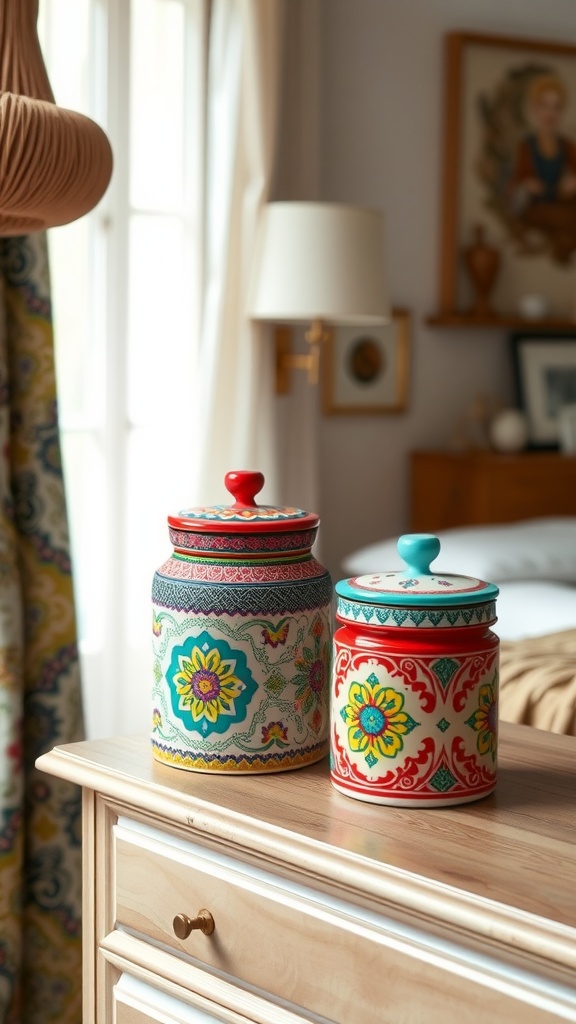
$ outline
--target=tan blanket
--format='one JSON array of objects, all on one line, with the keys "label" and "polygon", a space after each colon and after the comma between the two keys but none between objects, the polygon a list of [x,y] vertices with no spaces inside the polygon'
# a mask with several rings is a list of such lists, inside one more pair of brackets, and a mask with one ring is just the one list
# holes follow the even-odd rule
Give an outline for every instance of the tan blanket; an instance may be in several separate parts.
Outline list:
[{"label": "tan blanket", "polygon": [[502,720],[523,724],[558,733],[576,735],[576,628],[562,632],[519,641],[503,641],[501,646],[500,699],[500,716]]}]

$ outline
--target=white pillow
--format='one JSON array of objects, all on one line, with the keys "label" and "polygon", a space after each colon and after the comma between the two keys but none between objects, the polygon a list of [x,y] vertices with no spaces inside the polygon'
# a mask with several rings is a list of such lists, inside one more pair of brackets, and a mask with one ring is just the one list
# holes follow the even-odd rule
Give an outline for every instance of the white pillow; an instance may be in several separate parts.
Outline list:
[{"label": "white pillow", "polygon": [[[433,565],[437,572],[463,574],[496,583],[515,580],[545,580],[576,582],[576,516],[525,520],[521,522],[501,525],[460,527],[437,532],[441,545],[440,555]],[[343,562],[343,571],[348,577],[378,572],[400,570],[405,567],[396,549],[397,539],[393,538],[366,546],[347,556]]]},{"label": "white pillow", "polygon": [[497,622],[492,628],[502,640],[518,640],[533,636],[542,636],[576,627],[576,588],[565,583],[538,581],[504,581],[500,586],[500,591],[496,602]]}]

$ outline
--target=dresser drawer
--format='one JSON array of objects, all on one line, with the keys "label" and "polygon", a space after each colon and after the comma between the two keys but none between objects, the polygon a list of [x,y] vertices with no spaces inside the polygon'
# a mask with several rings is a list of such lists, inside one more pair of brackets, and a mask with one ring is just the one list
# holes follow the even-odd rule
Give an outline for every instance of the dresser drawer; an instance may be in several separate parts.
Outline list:
[{"label": "dresser drawer", "polygon": [[123,974],[118,982],[113,988],[114,1024],[188,1024],[222,1024],[223,1017],[213,1015],[162,992],[153,986],[134,978],[127,974]]},{"label": "dresser drawer", "polygon": [[[359,1021],[363,1016],[356,989],[358,968],[367,957],[373,957],[382,939],[377,933],[361,932],[358,921],[312,900],[300,887],[286,884],[261,871],[240,865],[204,849],[152,830],[136,831],[122,821],[114,828],[115,892],[116,927],[183,954],[194,965],[208,966],[224,979],[239,983],[260,994],[273,995],[280,1002],[322,1013],[328,1004],[335,1013],[329,1020]],[[183,941],[174,934],[173,921],[179,913],[193,919],[200,910],[208,910],[214,921],[214,932],[209,935],[194,931]],[[338,991],[334,991],[334,977],[339,977]],[[185,985],[185,962],[181,981]]]},{"label": "dresser drawer", "polygon": [[[484,1017],[515,1024],[521,1015],[524,1024],[552,1021],[539,979],[519,970],[511,972],[496,960],[484,956],[480,967],[472,952],[383,916],[382,908],[371,911],[272,875],[159,830],[121,818],[113,829],[116,928],[138,937],[144,968],[149,944],[151,964],[159,947],[178,953],[178,981],[186,988],[188,968],[207,967],[215,975],[300,1012],[304,1009],[323,1021],[363,1024],[368,1020],[390,1021],[411,1020],[477,1022],[476,1007],[482,1004]],[[215,927],[211,935],[194,930],[186,940],[178,939],[172,927],[176,914],[194,918],[203,908],[211,913]]]}]

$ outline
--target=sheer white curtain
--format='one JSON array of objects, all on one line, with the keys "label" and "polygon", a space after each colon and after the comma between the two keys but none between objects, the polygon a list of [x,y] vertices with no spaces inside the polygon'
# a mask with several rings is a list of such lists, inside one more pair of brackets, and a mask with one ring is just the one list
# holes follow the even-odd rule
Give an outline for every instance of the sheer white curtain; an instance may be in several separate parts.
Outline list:
[{"label": "sheer white curtain", "polygon": [[277,148],[281,78],[281,45],[285,13],[283,0],[213,0],[210,28],[206,121],[207,138],[205,190],[206,214],[204,296],[199,367],[202,395],[200,462],[197,489],[202,501],[226,500],[222,477],[231,468],[258,468],[265,473],[267,484],[263,493],[267,500],[277,500],[277,460],[271,365],[272,349],[264,328],[250,323],[246,317],[246,302],[258,215],[270,196]]},{"label": "sheer white curtain", "polygon": [[50,237],[62,437],[71,526],[87,728],[90,737],[149,729],[151,687],[150,588],[153,571],[170,553],[166,514],[187,504],[220,498],[227,469],[257,466],[266,472],[269,497],[275,477],[271,346],[245,318],[245,301],[258,211],[269,195],[276,145],[284,0],[42,0],[39,8],[42,43],[57,101],[93,116],[108,132],[116,158],[112,183],[99,209],[76,225],[55,230]]}]

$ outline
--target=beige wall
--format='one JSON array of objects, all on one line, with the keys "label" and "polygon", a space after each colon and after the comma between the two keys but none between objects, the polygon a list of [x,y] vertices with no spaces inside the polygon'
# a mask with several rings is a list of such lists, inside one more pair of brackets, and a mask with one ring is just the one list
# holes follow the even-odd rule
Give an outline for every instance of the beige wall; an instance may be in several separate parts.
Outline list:
[{"label": "beige wall", "polygon": [[[310,46],[306,59],[308,88],[320,90],[314,103],[298,102],[299,117],[293,116],[303,58],[295,33],[287,81],[288,108],[292,104],[292,121],[286,139],[286,162],[279,180],[281,198],[319,198],[377,206],[386,213],[391,301],[412,311],[412,351],[409,407],[406,414],[386,417],[326,417],[314,410],[309,434],[299,440],[298,448],[309,447],[317,466],[317,508],[322,516],[321,556],[337,578],[344,555],[363,544],[406,530],[408,509],[408,453],[415,448],[447,445],[458,419],[466,414],[479,393],[509,404],[513,398],[513,378],[506,334],[498,331],[430,329],[424,321],[436,304],[441,149],[442,36],[448,30],[468,30],[576,41],[576,0],[320,0],[318,23],[312,21],[308,43],[317,36],[321,59],[314,70],[310,70]],[[299,397],[283,401],[286,416],[299,418]],[[299,500],[297,477],[290,487],[290,500]]]}]

